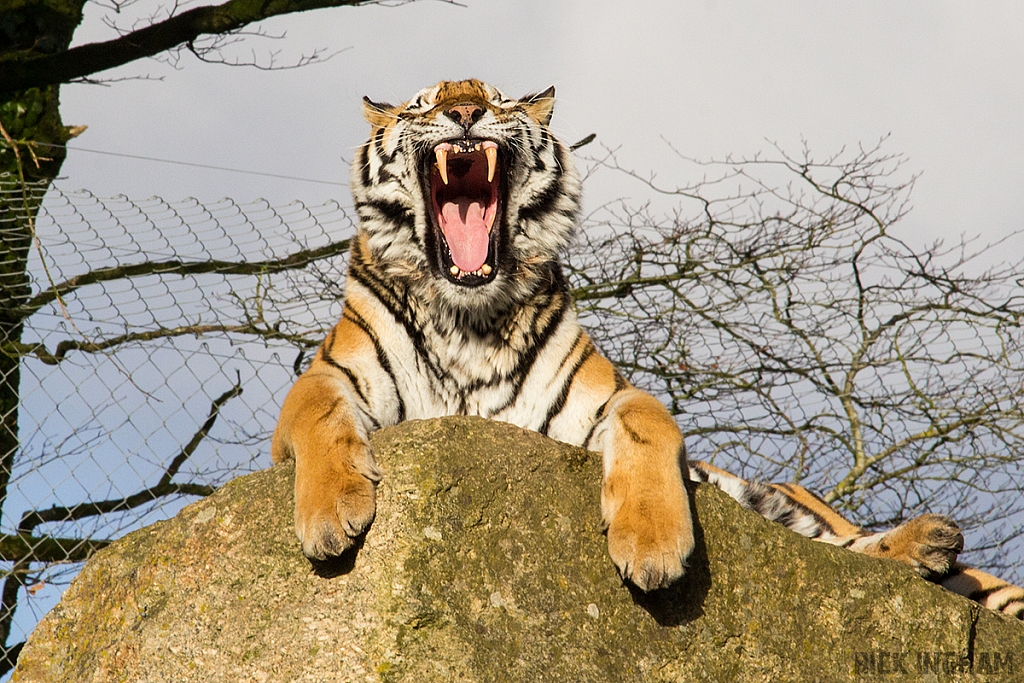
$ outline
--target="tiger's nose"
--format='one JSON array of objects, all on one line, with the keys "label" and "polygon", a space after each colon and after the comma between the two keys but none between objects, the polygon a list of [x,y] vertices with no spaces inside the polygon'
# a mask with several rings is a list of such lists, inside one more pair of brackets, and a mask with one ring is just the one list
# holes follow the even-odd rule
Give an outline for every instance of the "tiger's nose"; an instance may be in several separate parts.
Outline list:
[{"label": "tiger's nose", "polygon": [[471,126],[483,116],[484,110],[481,106],[471,103],[463,103],[454,106],[446,110],[445,114],[468,131]]}]

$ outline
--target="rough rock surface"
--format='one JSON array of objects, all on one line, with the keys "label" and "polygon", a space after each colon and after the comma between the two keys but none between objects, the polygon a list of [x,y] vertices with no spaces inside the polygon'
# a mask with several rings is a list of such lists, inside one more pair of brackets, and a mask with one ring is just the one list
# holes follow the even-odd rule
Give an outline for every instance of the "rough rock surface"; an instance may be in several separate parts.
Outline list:
[{"label": "rough rock surface", "polygon": [[921,580],[905,567],[805,540],[746,511],[712,487],[699,486],[693,499],[699,534],[687,577],[674,588],[645,596],[623,586],[607,556],[599,516],[599,458],[511,426],[469,417],[402,424],[374,435],[373,446],[387,477],[379,488],[379,515],[358,553],[330,565],[314,566],[302,556],[292,530],[292,467],[285,465],[238,479],[169,520],[131,534],[95,556],[29,640],[13,679],[18,682],[347,681],[669,681],[1024,680],[1024,627]]}]

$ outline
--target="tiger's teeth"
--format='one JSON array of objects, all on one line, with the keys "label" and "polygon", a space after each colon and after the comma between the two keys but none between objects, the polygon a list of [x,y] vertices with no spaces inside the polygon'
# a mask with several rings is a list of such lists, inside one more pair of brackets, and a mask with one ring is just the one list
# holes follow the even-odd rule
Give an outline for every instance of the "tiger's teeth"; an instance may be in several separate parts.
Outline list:
[{"label": "tiger's teeth", "polygon": [[462,278],[467,275],[473,275],[481,278],[490,275],[492,271],[492,267],[487,264],[483,264],[482,266],[474,271],[463,271],[456,265],[450,266],[449,271],[453,277]]},{"label": "tiger's teeth", "polygon": [[491,147],[489,146],[484,149],[487,161],[487,178],[488,182],[492,182],[494,177],[497,159],[497,151],[496,147]]},{"label": "tiger's teeth", "polygon": [[437,167],[444,185],[448,185],[447,162],[447,156],[448,152],[446,149],[438,148],[435,151]]}]

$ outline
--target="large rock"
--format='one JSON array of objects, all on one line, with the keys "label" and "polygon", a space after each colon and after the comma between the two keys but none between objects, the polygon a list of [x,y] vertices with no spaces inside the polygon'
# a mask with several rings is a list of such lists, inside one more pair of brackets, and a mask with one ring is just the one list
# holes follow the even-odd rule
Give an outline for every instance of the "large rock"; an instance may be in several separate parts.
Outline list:
[{"label": "large rock", "polygon": [[292,530],[292,467],[282,466],[238,479],[169,520],[130,535],[97,554],[30,638],[14,676],[14,681],[168,681],[466,681],[843,681],[883,675],[884,680],[1024,680],[1024,626],[921,580],[905,567],[809,541],[744,510],[711,486],[696,487],[697,546],[686,578],[672,589],[647,596],[624,587],[607,556],[599,516],[599,458],[511,426],[467,417],[405,424],[375,434],[372,445],[387,476],[379,489],[379,515],[358,554],[331,565],[312,566],[302,555]]}]

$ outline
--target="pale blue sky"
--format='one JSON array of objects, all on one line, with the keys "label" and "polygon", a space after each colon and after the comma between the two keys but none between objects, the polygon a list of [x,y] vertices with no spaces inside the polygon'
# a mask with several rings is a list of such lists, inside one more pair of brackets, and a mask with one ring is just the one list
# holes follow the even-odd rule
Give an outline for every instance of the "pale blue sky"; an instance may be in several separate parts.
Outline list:
[{"label": "pale blue sky", "polygon": [[[319,47],[345,51],[323,64],[277,73],[202,64],[186,54],[179,70],[148,60],[105,75],[163,75],[164,82],[125,82],[112,87],[68,86],[62,91],[65,122],[91,126],[72,146],[346,182],[346,160],[367,132],[358,112],[361,95],[397,102],[438,79],[476,76],[514,95],[556,85],[559,100],[553,127],[570,142],[593,132],[633,167],[681,182],[692,180],[693,169],[681,169],[662,138],[689,155],[705,158],[757,153],[774,141],[796,152],[804,139],[819,156],[891,135],[886,150],[908,155],[907,172],[921,172],[906,230],[924,242],[935,236],[983,235],[992,240],[1024,225],[1024,5],[1018,2],[858,1],[625,2],[553,0],[506,2],[467,0],[464,8],[430,0],[397,7],[341,8],[279,18],[263,25],[268,33],[287,33],[286,41],[251,40],[233,50],[242,57],[280,50],[283,62]],[[66,188],[86,187],[100,194],[273,200],[347,198],[346,188],[175,167],[72,151],[64,168]],[[102,9],[92,5],[76,43],[109,37]],[[639,188],[595,186],[587,197],[592,204],[619,195],[641,196]]]}]

